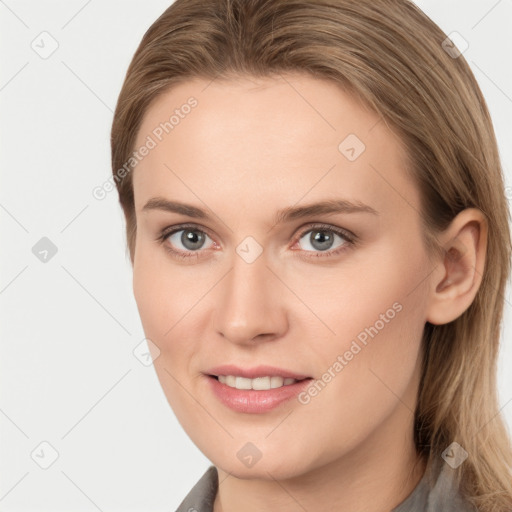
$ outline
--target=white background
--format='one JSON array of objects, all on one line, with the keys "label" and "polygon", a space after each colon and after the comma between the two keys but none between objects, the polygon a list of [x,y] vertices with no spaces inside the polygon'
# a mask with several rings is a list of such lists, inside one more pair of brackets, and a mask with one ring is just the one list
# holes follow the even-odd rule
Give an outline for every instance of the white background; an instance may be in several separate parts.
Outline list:
[{"label": "white background", "polygon": [[[131,269],[125,248],[124,222],[115,190],[101,202],[92,197],[92,189],[111,176],[109,137],[113,110],[130,60],[145,30],[168,6],[171,0],[92,0],[42,1],[0,0],[2,59],[0,70],[1,148],[0,220],[3,237],[0,278],[1,333],[0,382],[0,510],[5,511],[173,511],[210,463],[185,435],[167,403],[152,367],[141,364],[131,353],[144,337],[131,289]],[[416,3],[448,34],[457,30],[470,44],[464,55],[471,66],[487,100],[495,126],[508,186],[512,186],[512,68],[507,60],[512,54],[512,1],[423,0]],[[505,369],[512,367],[512,302],[508,288],[499,369],[500,402],[509,427],[512,423],[512,374]],[[48,59],[42,59],[30,46],[43,30],[49,32],[60,46]],[[43,237],[49,237],[58,251],[46,264],[36,258],[31,249]],[[60,455],[48,469],[41,469],[30,455],[35,449],[41,463],[50,461],[51,449],[39,443],[48,441]]]}]

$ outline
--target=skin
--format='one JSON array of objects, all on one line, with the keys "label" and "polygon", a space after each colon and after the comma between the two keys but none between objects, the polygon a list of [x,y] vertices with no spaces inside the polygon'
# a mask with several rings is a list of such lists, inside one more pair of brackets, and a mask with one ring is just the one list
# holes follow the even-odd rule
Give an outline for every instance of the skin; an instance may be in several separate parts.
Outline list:
[{"label": "skin", "polygon": [[[270,79],[194,80],[180,84],[159,97],[146,112],[135,143],[138,148],[155,127],[194,95],[199,104],[138,164],[133,174],[137,227],[133,267],[133,289],[145,334],[160,350],[153,364],[168,401],[189,437],[218,469],[220,483],[214,506],[215,512],[240,510],[323,511],[342,504],[344,512],[392,510],[411,493],[424,473],[425,463],[417,457],[413,439],[413,417],[421,367],[421,337],[425,323],[442,324],[457,318],[470,306],[482,278],[487,235],[485,219],[477,209],[464,210],[437,239],[450,254],[431,263],[421,238],[419,192],[406,175],[402,142],[382,121],[334,84],[298,73]],[[233,363],[247,368],[266,363],[320,379],[363,329],[373,325],[396,301],[403,307],[307,405],[293,399],[262,415],[234,412],[216,399],[203,372],[218,364]],[[281,208],[340,198],[363,202],[377,211],[378,215],[363,212],[314,215],[275,226],[273,216]],[[318,222],[351,231],[359,240],[340,254],[316,258],[323,253],[309,238]],[[207,235],[198,258],[178,259],[165,250],[165,244],[188,255],[194,252],[180,242],[180,233],[162,244],[155,240],[165,228],[189,222]],[[141,210],[148,200],[156,196],[204,208],[212,217],[201,220],[162,210]],[[367,149],[351,162],[337,148],[347,134],[356,134]],[[264,251],[253,263],[247,263],[235,250],[247,236],[252,236]],[[250,468],[242,463],[236,453],[249,441],[261,451],[261,459]],[[347,242],[335,234],[331,252]]]}]

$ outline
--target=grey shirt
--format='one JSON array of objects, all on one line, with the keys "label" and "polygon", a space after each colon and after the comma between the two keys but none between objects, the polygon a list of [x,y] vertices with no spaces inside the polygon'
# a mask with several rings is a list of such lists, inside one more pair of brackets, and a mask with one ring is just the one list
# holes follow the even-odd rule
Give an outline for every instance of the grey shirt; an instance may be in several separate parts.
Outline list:
[{"label": "grey shirt", "polygon": [[[410,495],[400,504],[390,512],[476,512],[478,511],[462,498],[453,482],[453,470],[447,463],[441,463],[432,470],[438,475],[431,487],[427,471]],[[218,485],[218,475],[216,467],[211,465],[194,486],[179,506],[176,512],[213,512],[213,504],[216,496]]]}]

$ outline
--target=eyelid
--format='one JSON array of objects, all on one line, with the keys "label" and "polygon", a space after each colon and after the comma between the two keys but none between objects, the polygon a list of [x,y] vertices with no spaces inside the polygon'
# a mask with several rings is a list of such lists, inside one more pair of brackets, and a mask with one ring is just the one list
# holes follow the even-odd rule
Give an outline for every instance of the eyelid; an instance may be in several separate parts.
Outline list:
[{"label": "eyelid", "polygon": [[[188,229],[197,231],[201,232],[205,234],[213,241],[215,245],[218,245],[211,233],[209,229],[199,225],[192,223],[183,223],[185,224],[180,224],[163,229],[155,240],[163,244],[173,234],[180,231]],[[187,251],[193,253],[197,253],[204,252],[204,249],[197,251]],[[176,251],[169,249],[173,252],[182,252],[180,251]]]},{"label": "eyelid", "polygon": [[299,239],[305,234],[310,231],[315,229],[322,230],[331,231],[350,240],[354,242],[359,238],[353,233],[345,228],[340,227],[320,222],[310,222],[301,230],[298,236]]},{"label": "eyelid", "polygon": [[179,224],[165,228],[161,232],[161,236],[165,236],[167,237],[174,233],[188,228],[206,233],[211,238],[213,238],[209,229],[197,224],[193,223],[182,223],[184,224]]}]

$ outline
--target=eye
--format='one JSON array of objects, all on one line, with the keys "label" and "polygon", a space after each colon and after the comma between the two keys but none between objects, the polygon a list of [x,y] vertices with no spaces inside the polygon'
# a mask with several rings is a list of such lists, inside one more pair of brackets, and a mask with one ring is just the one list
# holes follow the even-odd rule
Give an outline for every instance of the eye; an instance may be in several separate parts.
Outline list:
[{"label": "eye", "polygon": [[[354,245],[355,241],[355,236],[340,228],[336,228],[332,226],[322,224],[313,226],[313,229],[308,229],[307,231],[303,231],[297,243],[307,252],[312,252],[312,257],[325,257],[338,254]],[[336,246],[336,238],[341,239]],[[306,240],[303,244],[299,244],[302,239]]]},{"label": "eye", "polygon": [[165,230],[158,236],[157,241],[164,245],[167,251],[180,258],[197,258],[204,248],[206,240],[210,239],[214,246],[215,244],[206,232],[194,226],[179,226],[169,230]]},{"label": "eye", "polygon": [[[302,253],[311,253],[304,257],[327,257],[336,255],[348,249],[355,244],[356,236],[341,228],[323,224],[316,224],[301,232],[298,240],[294,245],[299,245]],[[201,257],[207,248],[217,248],[218,246],[212,239],[205,230],[201,229],[194,225],[182,225],[164,229],[156,240],[174,257],[182,259]],[[208,239],[211,243],[205,246]],[[339,239],[337,245],[335,239]],[[305,242],[300,243],[304,238]]]}]

